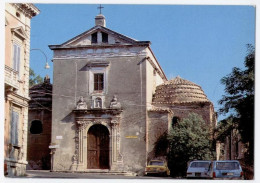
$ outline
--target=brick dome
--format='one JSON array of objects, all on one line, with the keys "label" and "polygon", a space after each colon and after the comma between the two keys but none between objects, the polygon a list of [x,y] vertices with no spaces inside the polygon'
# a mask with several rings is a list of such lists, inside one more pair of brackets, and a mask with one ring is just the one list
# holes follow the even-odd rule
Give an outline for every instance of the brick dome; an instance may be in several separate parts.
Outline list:
[{"label": "brick dome", "polygon": [[29,102],[29,107],[30,109],[34,109],[38,108],[39,109],[43,108],[50,109],[52,106],[52,85],[50,82],[50,78],[47,76],[46,76],[43,83],[40,83],[33,86],[29,89],[29,95],[31,99]]},{"label": "brick dome", "polygon": [[204,92],[200,86],[194,83],[187,80],[181,78],[181,77],[177,76],[177,77],[162,84],[156,87],[156,89],[155,93],[153,97],[153,104],[173,104],[188,103],[209,102],[210,102]]}]

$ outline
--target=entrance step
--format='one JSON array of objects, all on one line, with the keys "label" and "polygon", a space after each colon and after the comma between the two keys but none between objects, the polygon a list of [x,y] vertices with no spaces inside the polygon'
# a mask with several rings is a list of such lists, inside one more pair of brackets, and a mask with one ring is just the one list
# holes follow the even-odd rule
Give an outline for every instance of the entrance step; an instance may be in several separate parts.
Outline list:
[{"label": "entrance step", "polygon": [[[72,171],[75,173],[83,173],[98,174],[113,175],[117,175],[132,176],[137,176],[137,174],[133,172],[121,171],[112,171],[108,169],[88,169],[90,170],[80,171]],[[63,171],[66,172],[68,171]],[[70,170],[69,172],[71,172]]]}]

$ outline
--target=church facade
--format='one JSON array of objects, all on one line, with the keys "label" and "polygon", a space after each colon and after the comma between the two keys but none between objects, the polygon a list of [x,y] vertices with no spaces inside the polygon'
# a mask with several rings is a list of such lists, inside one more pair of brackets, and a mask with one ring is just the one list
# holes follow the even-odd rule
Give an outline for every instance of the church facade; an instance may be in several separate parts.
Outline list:
[{"label": "church facade", "polygon": [[[148,160],[153,158],[153,146],[159,136],[170,129],[174,117],[184,118],[190,111],[195,111],[202,115],[208,125],[214,125],[215,121],[213,105],[208,99],[200,87],[193,83],[176,76],[175,80],[168,81],[160,65],[150,47],[150,41],[138,41],[106,28],[106,21],[104,15],[100,14],[95,17],[95,23],[94,27],[60,45],[49,45],[50,49],[54,51],[53,57],[54,73],[52,107],[52,134],[50,147],[52,151],[52,171],[90,172],[94,171],[111,172],[133,172],[139,174],[143,173]],[[181,110],[185,108],[190,110]]]}]

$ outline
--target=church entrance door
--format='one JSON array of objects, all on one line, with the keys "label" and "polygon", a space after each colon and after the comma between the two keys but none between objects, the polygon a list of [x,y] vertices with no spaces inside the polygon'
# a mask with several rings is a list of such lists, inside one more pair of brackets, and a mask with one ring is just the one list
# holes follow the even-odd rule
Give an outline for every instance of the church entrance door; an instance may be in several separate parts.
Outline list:
[{"label": "church entrance door", "polygon": [[108,129],[104,126],[99,124],[95,125],[94,125],[89,129],[87,137],[87,144],[88,149],[87,154],[87,168],[90,169],[109,169],[109,133]]}]

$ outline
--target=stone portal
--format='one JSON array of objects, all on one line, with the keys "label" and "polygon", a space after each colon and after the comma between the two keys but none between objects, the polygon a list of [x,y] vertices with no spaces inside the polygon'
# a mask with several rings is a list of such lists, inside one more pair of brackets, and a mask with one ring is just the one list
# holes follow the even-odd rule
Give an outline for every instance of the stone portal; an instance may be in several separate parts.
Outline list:
[{"label": "stone portal", "polygon": [[73,160],[72,171],[91,171],[94,169],[98,169],[102,170],[107,169],[110,171],[122,171],[123,160],[122,156],[120,152],[120,123],[121,119],[120,115],[123,110],[117,109],[74,109],[75,118],[75,122],[77,127],[75,137],[75,153],[73,156]]},{"label": "stone portal", "polygon": [[87,137],[87,163],[88,161],[87,168],[90,169],[109,169],[109,132],[108,130],[105,126],[97,124],[98,125],[94,125],[89,129]]}]

